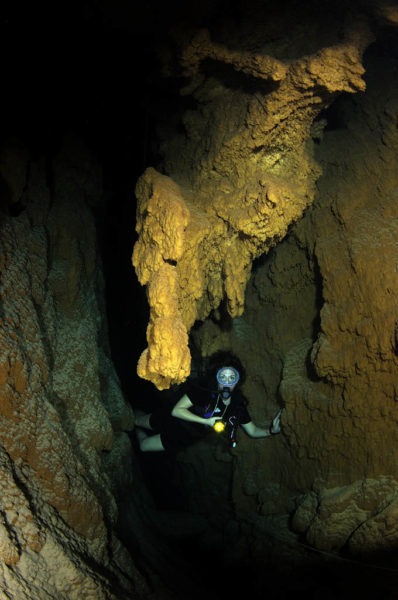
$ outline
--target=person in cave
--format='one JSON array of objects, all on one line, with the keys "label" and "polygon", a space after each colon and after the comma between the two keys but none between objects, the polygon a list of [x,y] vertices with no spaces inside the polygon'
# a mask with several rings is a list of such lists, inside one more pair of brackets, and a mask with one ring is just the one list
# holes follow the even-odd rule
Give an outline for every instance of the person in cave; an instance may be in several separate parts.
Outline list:
[{"label": "person in cave", "polygon": [[245,380],[245,372],[239,360],[230,353],[217,353],[212,358],[206,377],[193,381],[188,381],[179,388],[177,401],[166,402],[150,414],[136,410],[136,432],[140,450],[144,452],[174,451],[192,444],[215,431],[226,439],[230,447],[234,448],[237,443],[237,432],[240,426],[250,438],[263,438],[280,433],[281,427],[280,423],[282,410],[279,410],[268,428],[259,427],[253,422],[247,409],[247,401],[238,386]]}]

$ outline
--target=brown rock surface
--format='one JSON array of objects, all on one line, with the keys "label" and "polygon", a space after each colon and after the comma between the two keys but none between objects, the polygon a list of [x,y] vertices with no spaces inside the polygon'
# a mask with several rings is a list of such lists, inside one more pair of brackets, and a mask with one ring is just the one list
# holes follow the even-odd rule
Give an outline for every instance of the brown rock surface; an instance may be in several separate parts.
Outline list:
[{"label": "brown rock surface", "polygon": [[[220,348],[233,348],[240,355],[249,375],[244,387],[254,421],[266,426],[281,400],[285,406],[282,437],[253,443],[242,436],[232,467],[232,501],[240,532],[259,559],[267,550],[267,535],[277,541],[295,532],[316,548],[336,553],[344,549],[358,555],[396,548],[397,534],[394,521],[398,475],[394,449],[397,444],[397,318],[396,314],[397,266],[397,119],[396,54],[389,55],[389,35],[368,49],[364,90],[361,54],[371,40],[363,17],[347,12],[342,42],[333,38],[333,20],[317,47],[310,33],[305,53],[292,32],[289,57],[277,44],[267,53],[254,34],[243,41],[229,29],[185,35],[181,67],[193,80],[184,90],[198,101],[197,109],[185,112],[184,135],[164,142],[164,169],[179,185],[178,198],[190,210],[200,211],[199,240],[207,239],[212,249],[201,255],[201,242],[193,244],[189,221],[180,238],[183,250],[173,266],[178,282],[178,311],[187,330],[226,298],[231,321],[216,311],[191,335],[205,357]],[[261,98],[237,86],[237,74],[250,72],[253,77],[273,82]],[[150,276],[146,261],[143,233],[151,239],[145,218],[139,218],[141,236],[135,248],[134,263],[143,284],[142,272]],[[198,474],[198,490],[192,502],[193,511],[204,507],[213,490]],[[201,474],[203,453],[185,452],[181,462]],[[137,190],[141,206],[148,202],[153,191],[139,183]],[[376,12],[395,25],[394,9],[379,5]],[[317,115],[341,92],[362,92],[343,97],[316,119]],[[141,369],[140,374],[158,384],[157,370]],[[221,267],[232,256],[232,268],[215,269],[215,250]],[[268,250],[268,256],[257,263],[251,275],[252,260]],[[158,180],[158,175],[148,170],[141,180]],[[189,267],[197,264],[195,283]],[[165,218],[162,239],[169,238]],[[218,79],[217,68],[228,64]],[[288,514],[294,514],[289,533]],[[288,225],[296,222],[284,240]],[[198,259],[192,259],[194,245]]]},{"label": "brown rock surface", "polygon": [[266,424],[282,400],[284,407],[282,438],[255,443],[242,437],[234,471],[233,495],[238,517],[248,523],[248,537],[254,536],[253,549],[259,556],[266,550],[262,532],[282,541],[289,527],[280,520],[284,514],[293,514],[291,528],[314,547],[333,553],[345,550],[358,556],[391,550],[397,546],[397,532],[394,524],[398,475],[395,451],[398,419],[396,378],[398,364],[396,339],[397,241],[398,226],[396,206],[398,184],[396,167],[398,96],[395,74],[398,68],[396,59],[387,59],[376,45],[367,55],[367,92],[354,98],[344,97],[325,116],[332,124],[323,132],[317,156],[323,170],[314,203],[284,241],[255,267],[247,289],[245,314],[220,329],[214,321],[206,321],[195,334],[196,341],[206,356],[221,347],[236,349],[250,374],[245,386],[254,420]]},{"label": "brown rock surface", "polygon": [[[334,559],[342,549],[356,556],[397,548],[397,375],[398,318],[396,312],[397,268],[397,59],[387,46],[368,52],[363,70],[362,54],[377,32],[376,21],[367,22],[373,3],[383,24],[397,24],[396,7],[364,1],[364,10],[341,10],[345,2],[316,3],[289,2],[290,12],[268,4],[265,14],[254,8],[245,20],[231,18],[206,29],[174,32],[180,63],[175,73],[172,60],[164,70],[185,80],[181,95],[185,111],[163,139],[163,164],[146,170],[137,184],[139,240],[134,249],[134,264],[141,283],[146,286],[151,310],[147,349],[139,360],[138,373],[161,389],[184,380],[190,372],[189,334],[195,322],[204,321],[191,336],[205,357],[220,348],[234,348],[249,373],[244,387],[255,423],[266,426],[282,400],[285,406],[280,437],[253,441],[241,435],[236,450],[204,444],[182,453],[176,463],[192,515],[157,514],[145,489],[126,432],[134,427],[132,410],[125,402],[109,355],[102,278],[94,221],[102,188],[100,173],[90,154],[73,138],[54,157],[32,152],[15,140],[0,149],[0,590],[12,600],[171,598],[158,576],[167,576],[169,585],[177,574],[184,597],[215,597],[191,576],[192,545],[224,566],[255,569],[260,598],[267,591],[270,556],[297,557],[300,541]],[[183,562],[169,549],[192,543]],[[116,526],[131,545],[131,557],[116,534]],[[222,315],[224,299],[230,316]]]},{"label": "brown rock surface", "polygon": [[[320,331],[310,351],[310,360],[321,382],[309,384],[290,376],[289,360],[286,364],[282,390],[288,407],[292,405],[298,411],[290,440],[301,438],[299,446],[309,447],[302,425],[316,422],[320,425],[311,443],[320,464],[316,469],[321,479],[322,497],[334,494],[327,489],[344,486],[340,493],[352,498],[353,505],[359,505],[351,486],[369,486],[377,499],[358,530],[349,521],[349,509],[342,511],[341,520],[348,519],[344,526],[349,530],[350,546],[359,552],[361,548],[389,548],[396,536],[394,530],[386,534],[387,513],[394,511],[395,492],[381,493],[387,476],[391,490],[395,489],[398,474],[394,451],[397,433],[396,378],[398,363],[396,343],[396,300],[397,274],[396,270],[397,244],[396,191],[398,187],[396,168],[398,94],[393,74],[397,68],[396,61],[383,60],[370,54],[368,61],[369,75],[368,92],[345,114],[346,104],[342,104],[344,127],[327,134],[322,159],[329,166],[320,182],[320,195],[311,212],[298,228],[298,233],[314,254],[322,279],[322,306],[320,314]],[[304,394],[307,401],[301,407],[298,399]],[[346,153],[338,153],[342,143]]]},{"label": "brown rock surface", "polygon": [[[171,136],[162,146],[167,177],[149,168],[137,184],[136,192],[139,202],[137,217],[139,238],[134,248],[133,261],[140,282],[147,286],[151,313],[148,331],[148,348],[139,361],[138,375],[152,381],[160,389],[184,381],[189,373],[188,333],[195,321],[204,319],[226,299],[229,314],[233,317],[241,316],[244,308],[244,295],[253,260],[267,251],[285,236],[289,226],[300,218],[313,199],[315,182],[321,173],[314,159],[310,131],[315,117],[330,103],[337,93],[364,91],[362,53],[373,37],[362,13],[336,14],[329,23],[320,22],[317,12],[292,9],[287,26],[286,20],[272,19],[257,6],[258,13],[249,15],[246,22],[208,31],[175,33],[180,49],[180,69],[190,79],[181,93],[191,97],[197,108],[185,112],[181,117],[184,134]],[[324,41],[320,42],[319,27],[323,28]],[[159,286],[167,286],[160,292],[154,289]],[[314,35],[304,36],[314,27]],[[240,35],[244,25],[246,36]]]},{"label": "brown rock surface", "polygon": [[[101,174],[88,153],[75,139],[69,139],[52,163],[54,188],[48,188],[48,166],[41,157],[32,158],[28,150],[16,141],[5,143],[1,150],[1,175],[11,197],[19,201],[23,188],[25,208],[17,217],[1,214],[0,256],[1,284],[0,309],[0,443],[0,587],[8,598],[40,600],[46,598],[90,598],[94,600],[131,597],[131,577],[135,576],[142,595],[146,594],[146,587],[125,550],[114,535],[117,511],[111,473],[106,472],[105,453],[109,461],[115,448],[120,458],[120,444],[115,444],[133,425],[132,411],[123,400],[109,356],[103,317],[103,284],[90,205],[98,203],[101,191]],[[12,177],[15,172],[27,174],[22,183]],[[131,450],[128,444],[123,454],[126,460]],[[101,380],[109,382],[101,388]],[[121,462],[116,470],[124,470]]]}]

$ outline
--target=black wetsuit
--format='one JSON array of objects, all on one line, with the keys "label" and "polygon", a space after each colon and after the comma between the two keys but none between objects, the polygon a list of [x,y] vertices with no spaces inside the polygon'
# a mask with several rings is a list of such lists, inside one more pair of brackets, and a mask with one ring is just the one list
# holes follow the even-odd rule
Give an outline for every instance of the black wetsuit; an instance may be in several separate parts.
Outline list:
[{"label": "black wetsuit", "polygon": [[[212,390],[206,386],[206,381],[200,384],[186,383],[180,388],[178,399],[186,394],[193,405],[189,410],[195,414],[205,418],[221,416],[226,428],[222,435],[234,446],[233,439],[239,425],[249,423],[251,419],[246,407],[247,401],[238,387],[232,392],[230,404],[225,406],[218,391]],[[167,450],[176,450],[190,445],[210,434],[215,434],[213,429],[203,424],[185,421],[170,414],[175,403],[171,405],[167,404],[152,414],[150,423],[153,431],[160,434],[163,446]]]}]

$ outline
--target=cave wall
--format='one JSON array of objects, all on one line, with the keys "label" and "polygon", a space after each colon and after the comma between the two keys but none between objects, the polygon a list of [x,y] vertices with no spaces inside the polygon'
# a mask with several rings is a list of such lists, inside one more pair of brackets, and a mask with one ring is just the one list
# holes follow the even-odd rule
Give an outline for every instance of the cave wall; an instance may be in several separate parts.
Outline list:
[{"label": "cave wall", "polygon": [[[396,56],[387,55],[385,46],[375,44],[366,55],[366,92],[353,97],[343,96],[322,116],[324,127],[316,155],[322,168],[314,203],[281,244],[254,268],[247,290],[245,313],[226,328],[215,319],[206,321],[194,334],[196,343],[208,354],[221,347],[237,350],[249,373],[245,389],[255,419],[265,424],[278,406],[284,406],[282,438],[256,443],[243,441],[235,460],[233,495],[238,520],[246,522],[258,556],[265,550],[261,532],[266,531],[280,540],[283,531],[291,530],[318,549],[334,552],[344,550],[358,556],[396,548],[397,470],[395,456],[397,409],[396,287],[397,231],[396,204],[398,184],[396,167],[398,91],[394,74],[398,68]],[[282,515],[292,515],[290,523]]]},{"label": "cave wall", "polygon": [[[396,288],[397,229],[396,206],[398,183],[396,170],[398,97],[396,82],[397,55],[388,57],[383,46],[369,50],[367,92],[340,107],[340,126],[333,131],[328,131],[320,148],[320,158],[325,167],[319,183],[319,198],[308,216],[298,227],[298,235],[318,264],[322,283],[322,307],[320,313],[320,332],[310,350],[309,359],[319,380],[299,391],[301,378],[296,357],[303,349],[287,354],[281,391],[288,408],[293,400],[296,423],[300,422],[300,437],[306,438],[304,431],[309,424],[323,423],[306,444],[308,449],[303,463],[314,460],[312,448],[316,448],[317,473],[319,480],[312,496],[317,498],[318,514],[302,518],[305,510],[297,509],[297,526],[306,530],[309,539],[316,538],[319,545],[325,547],[341,547],[346,544],[351,549],[360,552],[396,546],[397,532],[393,523],[396,510],[397,468],[392,450],[396,442],[397,405],[396,376],[398,363],[396,343]],[[297,397],[306,398],[306,415],[301,414]],[[293,427],[291,440],[293,444],[297,430]],[[326,523],[326,513],[336,513]]]},{"label": "cave wall", "polygon": [[[233,566],[248,558],[266,561],[277,538],[303,539],[319,550],[359,552],[396,547],[397,476],[393,452],[396,418],[397,329],[394,296],[396,288],[396,162],[397,130],[396,59],[362,57],[382,26],[398,23],[395,10],[380,3],[330,3],[325,15],[314,1],[304,13],[300,3],[290,2],[288,12],[265,3],[265,13],[253,4],[243,21],[239,1],[211,27],[175,29],[172,51],[162,53],[167,84],[182,89],[173,111],[163,107],[158,169],[148,168],[137,183],[139,241],[133,254],[139,281],[146,285],[151,312],[147,348],[139,364],[139,374],[161,388],[186,379],[191,369],[190,342],[194,341],[205,357],[221,347],[237,350],[249,373],[245,388],[254,421],[265,426],[280,404],[285,404],[282,436],[254,442],[242,436],[234,453],[219,445],[192,448],[178,457],[179,479],[188,509],[205,519],[160,518],[140,476],[128,436],[135,423],[110,360],[104,302],[104,285],[95,223],[103,218],[101,171],[91,152],[75,137],[67,138],[56,152],[34,151],[18,138],[3,140],[0,151],[1,337],[0,374],[1,481],[0,522],[0,587],[11,598],[170,598],[159,577],[174,579],[182,564],[163,540],[192,537],[205,554],[211,549],[222,563],[220,548]],[[192,583],[188,563],[179,583],[186,593]]]},{"label": "cave wall", "polygon": [[121,394],[118,378],[110,359],[104,300],[104,286],[96,225],[103,219],[103,184],[100,166],[79,138],[71,134],[65,138],[55,154],[40,152],[14,137],[3,141],[0,154],[2,201],[0,220],[1,295],[0,300],[1,329],[0,388],[1,471],[0,530],[0,586],[7,598],[29,599],[54,598],[109,598],[145,597],[149,588],[115,533],[118,514],[117,502],[132,478],[131,445],[126,432],[133,428],[133,413]]},{"label": "cave wall", "polygon": [[[230,461],[213,449],[187,450],[180,459],[188,474],[196,469],[197,492],[190,502],[192,509],[211,517],[217,491],[211,483],[222,462],[228,463],[226,478],[232,477],[231,502],[235,516],[222,522],[242,544],[240,557],[249,550],[259,557],[268,552],[266,532],[277,539],[291,533],[321,550],[359,554],[397,547],[395,523],[397,480],[395,459],[397,339],[396,310],[396,146],[397,142],[396,11],[380,3],[353,3],[347,11],[339,12],[343,5],[334,3],[337,12],[305,14],[305,39],[302,14],[283,13],[283,26],[290,25],[288,43],[277,19],[263,20],[261,11],[256,14],[261,43],[249,18],[249,36],[234,37],[233,23],[212,31],[176,33],[182,74],[191,78],[181,91],[195,101],[185,112],[176,135],[169,123],[161,143],[163,175],[149,169],[137,184],[139,239],[132,258],[139,278],[147,286],[151,315],[148,330],[148,347],[138,364],[138,373],[162,388],[186,378],[190,367],[186,336],[195,319],[203,322],[190,335],[204,357],[221,348],[232,348],[241,358],[249,375],[244,387],[254,420],[265,426],[280,405],[284,406],[282,437],[253,442],[242,437]],[[210,473],[203,474],[203,456],[207,454]],[[171,353],[168,332],[175,322],[174,334]],[[236,73],[250,75],[250,84]],[[224,298],[229,316],[222,315]],[[172,215],[166,212],[172,198]]]}]

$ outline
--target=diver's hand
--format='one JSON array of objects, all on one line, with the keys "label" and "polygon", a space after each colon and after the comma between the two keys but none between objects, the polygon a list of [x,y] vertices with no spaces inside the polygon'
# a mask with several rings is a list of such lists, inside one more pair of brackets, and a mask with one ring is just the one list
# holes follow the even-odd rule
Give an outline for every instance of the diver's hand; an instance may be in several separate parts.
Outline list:
[{"label": "diver's hand", "polygon": [[204,424],[209,426],[210,427],[214,427],[214,425],[217,421],[221,420],[222,417],[214,417],[214,416],[207,419],[204,419]]},{"label": "diver's hand", "polygon": [[284,409],[280,409],[274,418],[272,419],[271,424],[269,430],[272,435],[274,435],[280,433],[281,429],[281,423],[280,425],[282,410]]}]

